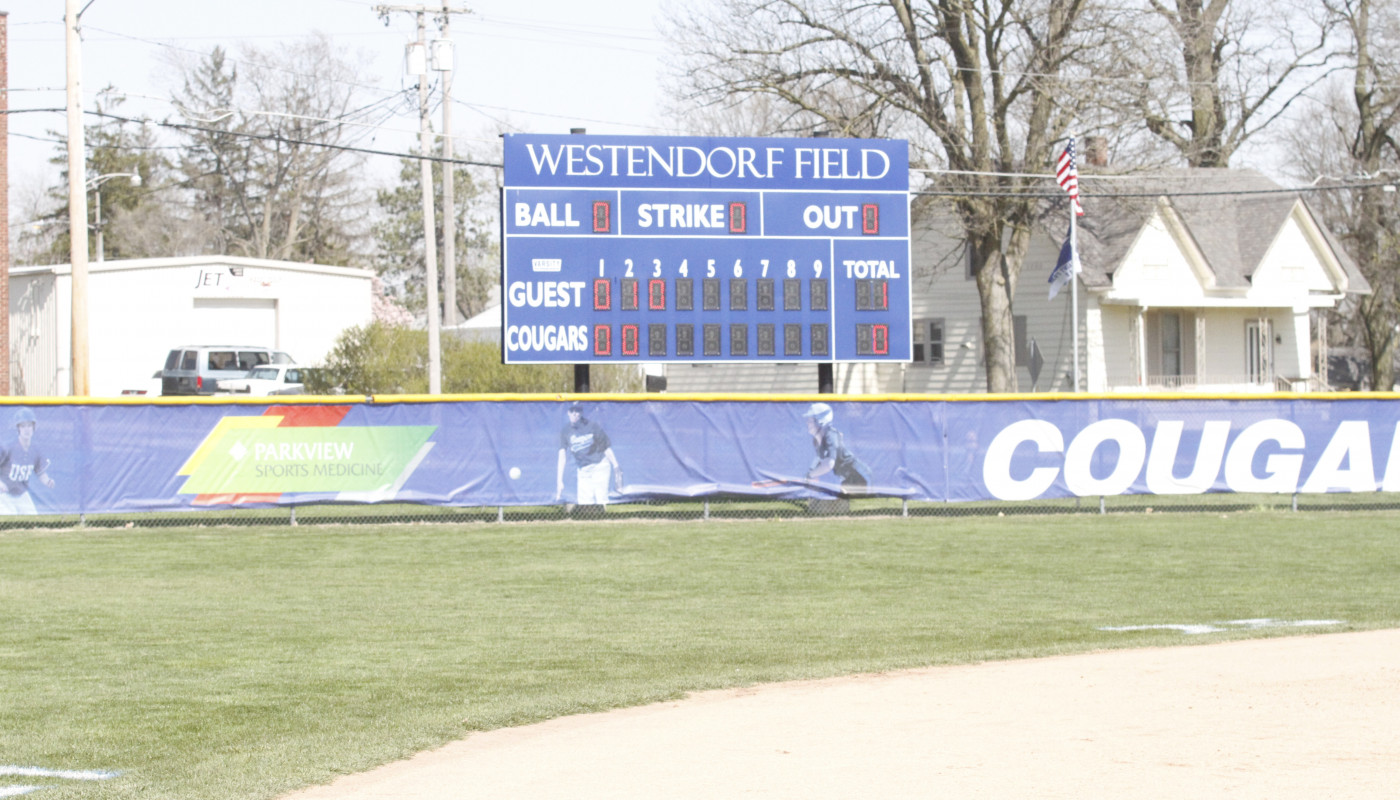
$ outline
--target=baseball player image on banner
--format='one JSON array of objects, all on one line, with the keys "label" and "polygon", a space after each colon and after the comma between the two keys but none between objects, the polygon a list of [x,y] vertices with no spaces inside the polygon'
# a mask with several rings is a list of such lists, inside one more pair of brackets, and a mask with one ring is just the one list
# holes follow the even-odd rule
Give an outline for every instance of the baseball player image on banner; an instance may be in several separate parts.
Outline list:
[{"label": "baseball player image on banner", "polygon": [[37,511],[29,490],[29,480],[36,477],[46,488],[54,488],[55,482],[46,472],[49,462],[32,442],[37,425],[36,416],[31,409],[22,407],[14,411],[10,422],[16,432],[6,440],[0,452],[0,481],[3,481],[4,491],[0,493],[0,516],[15,515],[35,515]]},{"label": "baseball player image on banner", "polygon": [[571,454],[577,468],[576,504],[581,505],[605,505],[608,501],[610,478],[620,493],[623,485],[622,472],[607,435],[600,425],[585,416],[583,404],[575,401],[567,408],[568,422],[562,429],[557,465],[557,484],[555,502],[561,501],[564,493],[564,475],[567,460]]},{"label": "baseball player image on banner", "polygon": [[870,470],[846,445],[844,435],[833,426],[833,410],[828,404],[819,402],[812,404],[804,414],[809,432],[812,437],[816,455],[806,475],[807,480],[814,480],[828,473],[833,473],[840,479],[843,493],[856,494],[865,492],[870,482]]}]

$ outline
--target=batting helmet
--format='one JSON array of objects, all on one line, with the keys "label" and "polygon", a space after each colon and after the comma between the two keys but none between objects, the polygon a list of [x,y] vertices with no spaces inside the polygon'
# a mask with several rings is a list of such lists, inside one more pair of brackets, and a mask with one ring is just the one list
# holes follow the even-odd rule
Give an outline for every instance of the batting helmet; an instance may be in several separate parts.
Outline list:
[{"label": "batting helmet", "polygon": [[818,402],[812,404],[803,416],[813,418],[820,425],[825,426],[831,424],[833,417],[833,412],[831,408],[828,404]]},{"label": "batting helmet", "polygon": [[30,408],[22,407],[15,410],[12,416],[11,423],[13,428],[26,423],[36,423],[37,419],[33,411]]}]

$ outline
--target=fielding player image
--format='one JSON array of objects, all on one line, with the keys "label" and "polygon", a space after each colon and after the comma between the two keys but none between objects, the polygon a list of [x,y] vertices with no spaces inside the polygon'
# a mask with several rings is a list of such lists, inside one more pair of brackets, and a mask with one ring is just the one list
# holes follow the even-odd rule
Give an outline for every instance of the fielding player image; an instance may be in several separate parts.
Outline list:
[{"label": "fielding player image", "polygon": [[568,424],[562,429],[560,449],[558,454],[556,502],[562,499],[564,491],[564,476],[567,459],[571,453],[577,467],[577,497],[575,502],[579,505],[606,505],[611,477],[620,493],[623,483],[622,472],[605,431],[595,422],[585,417],[582,403],[574,402],[568,408]]},{"label": "fielding player image", "polygon": [[844,435],[833,426],[833,410],[827,403],[813,403],[805,413],[808,430],[813,439],[816,456],[806,474],[807,479],[814,480],[828,473],[834,473],[841,481],[843,491],[847,493],[863,493],[870,482],[870,472],[868,467],[856,457],[846,445]]},{"label": "fielding player image", "polygon": [[54,481],[46,472],[49,462],[32,443],[37,421],[34,412],[28,408],[19,408],[13,412],[11,423],[16,430],[15,436],[7,440],[0,452],[0,481],[3,481],[5,491],[0,492],[0,515],[37,514],[36,508],[29,491],[29,480],[35,476],[46,488],[54,488]]}]

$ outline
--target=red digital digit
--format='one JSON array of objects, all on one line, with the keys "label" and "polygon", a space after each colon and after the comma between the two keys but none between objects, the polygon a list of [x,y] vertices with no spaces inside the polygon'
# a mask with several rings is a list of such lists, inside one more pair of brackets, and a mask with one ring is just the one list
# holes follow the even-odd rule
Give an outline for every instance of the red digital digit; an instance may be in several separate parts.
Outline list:
[{"label": "red digital digit", "polygon": [[730,233],[745,233],[747,228],[746,211],[746,203],[742,202],[730,202],[728,208],[728,225]]},{"label": "red digital digit", "polygon": [[862,233],[868,235],[879,235],[879,208],[878,204],[864,204],[862,207]]},{"label": "red digital digit", "polygon": [[595,279],[593,287],[594,305],[595,310],[610,310],[611,304],[610,279]]},{"label": "red digital digit", "polygon": [[872,350],[874,354],[881,355],[887,355],[889,351],[888,334],[888,326],[883,324],[877,324],[873,326],[873,345]]},{"label": "red digital digit", "polygon": [[595,201],[593,204],[593,231],[596,233],[609,233],[611,230],[611,203],[608,201]]},{"label": "red digital digit", "polygon": [[651,279],[649,282],[649,308],[652,310],[665,310],[666,306],[666,283],[665,279]]},{"label": "red digital digit", "polygon": [[633,324],[622,325],[622,354],[625,356],[635,356],[639,354],[639,329],[637,325]]},{"label": "red digital digit", "polygon": [[611,326],[607,325],[594,325],[594,346],[593,351],[596,356],[610,356],[612,351],[611,342]]}]

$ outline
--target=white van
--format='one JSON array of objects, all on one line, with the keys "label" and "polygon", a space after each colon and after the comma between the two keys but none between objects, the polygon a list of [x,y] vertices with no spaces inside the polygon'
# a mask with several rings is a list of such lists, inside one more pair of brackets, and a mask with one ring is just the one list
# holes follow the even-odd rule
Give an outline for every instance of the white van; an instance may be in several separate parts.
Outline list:
[{"label": "white van", "polygon": [[219,380],[245,377],[254,368],[264,364],[290,364],[296,361],[285,352],[257,346],[202,345],[177,347],[170,351],[161,374],[161,395],[214,395]]}]

